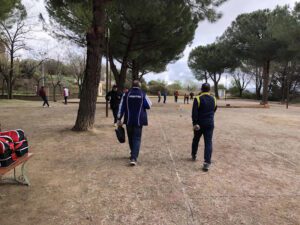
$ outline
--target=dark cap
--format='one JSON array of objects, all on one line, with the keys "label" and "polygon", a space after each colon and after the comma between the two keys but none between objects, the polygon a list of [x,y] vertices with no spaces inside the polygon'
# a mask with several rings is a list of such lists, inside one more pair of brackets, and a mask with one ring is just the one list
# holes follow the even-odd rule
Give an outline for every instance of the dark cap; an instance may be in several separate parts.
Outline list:
[{"label": "dark cap", "polygon": [[204,83],[203,85],[202,83],[201,91],[204,92],[209,92],[210,90],[210,84],[208,83]]}]

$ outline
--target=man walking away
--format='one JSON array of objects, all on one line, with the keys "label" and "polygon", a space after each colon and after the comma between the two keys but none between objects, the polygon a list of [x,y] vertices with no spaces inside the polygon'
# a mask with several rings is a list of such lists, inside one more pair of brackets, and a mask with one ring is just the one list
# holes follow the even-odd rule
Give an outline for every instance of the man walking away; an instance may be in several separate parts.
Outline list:
[{"label": "man walking away", "polygon": [[117,117],[119,108],[120,100],[121,102],[122,93],[118,91],[118,89],[116,85],[114,85],[111,91],[107,93],[106,97],[106,101],[110,101],[110,107],[112,111],[114,118],[114,126],[118,125],[117,124]]},{"label": "man walking away", "polygon": [[150,100],[146,94],[141,90],[141,83],[137,80],[133,80],[133,86],[127,93],[123,95],[120,105],[118,115],[118,126],[123,126],[121,121],[124,115],[124,124],[126,124],[128,139],[129,144],[131,152],[130,161],[130,165],[135,166],[139,155],[140,147],[141,143],[142,131],[143,126],[147,126],[148,122],[146,109],[150,109],[152,104]]},{"label": "man walking away", "polygon": [[166,91],[163,91],[162,93],[164,101],[163,102],[165,105],[166,103],[167,95]]},{"label": "man walking away", "polygon": [[184,98],[184,104],[186,104],[186,101],[188,105],[189,103],[189,95],[185,93]]},{"label": "man walking away", "polygon": [[195,162],[197,155],[199,142],[203,133],[205,145],[204,152],[204,158],[203,171],[208,172],[211,162],[212,150],[212,141],[214,126],[214,115],[217,109],[216,98],[210,94],[210,86],[208,83],[204,83],[201,88],[202,93],[198,96],[195,97],[193,105],[192,113],[192,117],[194,132],[194,136],[192,146],[192,158]]},{"label": "man walking away", "polygon": [[50,106],[48,102],[48,99],[44,86],[42,86],[39,91],[39,93],[38,93],[41,98],[42,98],[43,102],[43,106],[44,108],[46,104],[49,108]]},{"label": "man walking away", "polygon": [[178,101],[179,92],[177,91],[174,92],[174,98],[176,104]]},{"label": "man walking away", "polygon": [[161,99],[161,92],[159,90],[157,96],[158,94],[158,103],[160,103]]},{"label": "man walking away", "polygon": [[192,91],[190,94],[190,100],[193,100],[194,98],[194,93]]},{"label": "man walking away", "polygon": [[69,103],[67,101],[70,94],[69,89],[66,87],[64,87],[63,90],[63,94],[65,102],[64,104],[65,104]]}]

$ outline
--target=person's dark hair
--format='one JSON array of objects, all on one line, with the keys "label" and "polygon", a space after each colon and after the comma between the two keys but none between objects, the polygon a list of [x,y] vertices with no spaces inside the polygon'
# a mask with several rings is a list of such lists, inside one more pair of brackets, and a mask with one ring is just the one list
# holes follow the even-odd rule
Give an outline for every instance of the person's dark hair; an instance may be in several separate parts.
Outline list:
[{"label": "person's dark hair", "polygon": [[139,80],[134,80],[132,84],[133,87],[141,87],[141,84]]},{"label": "person's dark hair", "polygon": [[203,85],[202,83],[201,91],[204,92],[209,92],[210,90],[210,84],[208,83],[204,83]]},{"label": "person's dark hair", "polygon": [[118,88],[118,86],[117,85],[113,85],[112,89]]}]

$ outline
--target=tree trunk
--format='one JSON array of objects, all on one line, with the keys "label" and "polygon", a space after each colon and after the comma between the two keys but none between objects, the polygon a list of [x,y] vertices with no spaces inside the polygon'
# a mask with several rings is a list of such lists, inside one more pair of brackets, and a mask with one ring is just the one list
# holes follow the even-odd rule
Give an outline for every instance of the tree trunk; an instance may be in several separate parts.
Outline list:
[{"label": "tree trunk", "polygon": [[244,90],[240,88],[239,91],[239,97],[242,97],[243,91]]},{"label": "tree trunk", "polygon": [[53,85],[53,102],[56,102],[56,87],[57,86]]},{"label": "tree trunk", "polygon": [[80,96],[80,100],[78,112],[76,122],[73,128],[74,131],[86,131],[94,126],[95,119],[96,105],[98,93],[99,84],[101,76],[101,66],[102,56],[104,51],[105,29],[105,14],[104,7],[107,0],[93,0],[93,19],[92,26],[88,32],[86,36],[87,44],[87,52],[86,67],[84,79],[82,86],[82,91]]},{"label": "tree trunk", "polygon": [[206,71],[204,77],[205,75],[205,83],[208,83],[208,78],[207,73]]},{"label": "tree trunk", "polygon": [[81,92],[82,88],[82,85],[78,85],[78,98],[80,99]]},{"label": "tree trunk", "polygon": [[261,99],[261,91],[262,83],[260,74],[260,70],[258,66],[256,66],[255,83],[256,81],[256,99],[259,100]]},{"label": "tree trunk", "polygon": [[268,103],[269,86],[269,75],[270,61],[266,61],[264,65],[263,72],[263,93],[262,100],[261,104],[263,105],[267,105]]},{"label": "tree trunk", "polygon": [[13,53],[14,48],[15,47],[11,46],[12,49],[10,53],[10,70],[9,74],[8,89],[7,87],[8,91],[8,99],[12,99],[13,96],[12,95],[13,86],[12,83],[14,82],[12,82],[14,71],[14,51]]},{"label": "tree trunk", "polygon": [[2,96],[4,96],[5,88],[5,79],[2,79]]},{"label": "tree trunk", "polygon": [[139,69],[138,64],[135,59],[134,61],[133,59],[132,66],[132,81],[137,80],[139,80]]},{"label": "tree trunk", "polygon": [[214,86],[215,96],[218,100],[219,99],[218,86],[218,82],[216,81],[214,81]]}]

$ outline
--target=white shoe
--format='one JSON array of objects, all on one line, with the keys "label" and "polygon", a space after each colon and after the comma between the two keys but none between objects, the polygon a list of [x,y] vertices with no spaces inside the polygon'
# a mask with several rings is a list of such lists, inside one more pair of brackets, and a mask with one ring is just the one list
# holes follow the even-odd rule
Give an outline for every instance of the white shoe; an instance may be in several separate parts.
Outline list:
[{"label": "white shoe", "polygon": [[131,160],[130,161],[130,166],[136,166],[137,162],[137,161],[133,159]]}]

